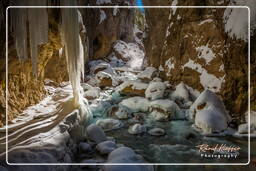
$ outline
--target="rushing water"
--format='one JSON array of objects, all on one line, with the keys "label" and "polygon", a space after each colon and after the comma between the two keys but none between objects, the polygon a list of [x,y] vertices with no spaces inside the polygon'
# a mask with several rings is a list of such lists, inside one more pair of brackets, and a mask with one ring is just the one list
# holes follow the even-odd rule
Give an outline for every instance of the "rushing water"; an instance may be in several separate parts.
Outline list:
[{"label": "rushing water", "polygon": [[[122,120],[124,127],[106,132],[107,136],[111,136],[115,138],[116,142],[132,148],[139,154],[143,156],[146,161],[150,163],[247,163],[248,159],[248,143],[247,138],[242,139],[230,136],[210,137],[204,136],[192,128],[192,123],[186,120],[175,120],[168,122],[157,122],[152,120],[145,114],[146,118],[143,123],[148,129],[157,127],[166,130],[166,135],[158,137],[152,136],[147,133],[139,135],[132,135],[128,133],[129,120]],[[196,146],[202,144],[207,144],[211,146],[219,145],[224,144],[227,146],[237,146],[241,148],[238,153],[236,152],[231,154],[236,155],[237,153],[237,158],[232,157],[230,158],[223,158],[225,157],[217,158],[218,157],[210,158],[202,157],[201,154],[202,154]],[[106,118],[106,112],[112,104],[116,104],[123,98],[114,93],[113,95],[108,98],[108,100],[104,100],[98,104],[93,112],[94,118],[94,122],[100,118]],[[159,166],[157,170],[168,170],[168,167]],[[254,156],[255,152],[251,151]],[[255,147],[255,143],[252,143],[253,145]],[[180,167],[177,167],[178,171]],[[208,152],[207,154],[212,154]]]}]

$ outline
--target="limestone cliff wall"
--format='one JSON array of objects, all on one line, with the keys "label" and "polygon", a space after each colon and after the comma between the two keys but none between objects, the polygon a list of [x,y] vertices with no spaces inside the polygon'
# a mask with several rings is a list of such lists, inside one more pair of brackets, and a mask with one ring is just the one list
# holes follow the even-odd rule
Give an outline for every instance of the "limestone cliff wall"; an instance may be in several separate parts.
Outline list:
[{"label": "limestone cliff wall", "polygon": [[[227,107],[233,115],[238,117],[247,110],[248,102],[248,43],[242,40],[234,39],[228,36],[224,29],[223,16],[225,9],[216,9],[212,8],[204,9],[194,9],[190,8],[178,9],[145,9],[145,13],[147,22],[147,38],[145,39],[146,57],[145,62],[161,70],[161,77],[170,82],[176,84],[182,81],[192,87],[201,90],[207,88],[221,95]],[[153,5],[204,6],[228,5],[229,1],[215,1],[211,0],[203,1],[179,1],[155,0],[157,1],[144,0],[144,5]],[[252,82],[255,83],[255,46],[251,42],[252,46],[251,60],[252,70]],[[251,102],[255,111],[255,100]],[[255,84],[252,84],[252,90],[255,89]],[[255,99],[255,94],[252,93],[252,99]],[[255,35],[251,40],[255,42]]]}]

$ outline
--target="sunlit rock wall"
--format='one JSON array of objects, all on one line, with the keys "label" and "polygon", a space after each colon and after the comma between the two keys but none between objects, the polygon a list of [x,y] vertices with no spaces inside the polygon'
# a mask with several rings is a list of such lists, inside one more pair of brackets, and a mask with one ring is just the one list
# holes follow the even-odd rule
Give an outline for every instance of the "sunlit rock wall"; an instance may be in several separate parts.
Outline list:
[{"label": "sunlit rock wall", "polygon": [[[212,8],[204,9],[194,9],[190,8],[180,9],[145,9],[145,13],[147,22],[147,36],[145,40],[146,56],[146,63],[162,70],[161,77],[170,82],[176,84],[182,81],[192,87],[201,91],[207,88],[221,95],[227,107],[233,116],[238,116],[248,110],[247,106],[248,102],[248,46],[247,42],[239,39],[230,37],[225,31],[225,26],[223,16],[226,9],[216,9]],[[144,0],[144,5],[202,6],[228,5],[229,1],[214,1],[210,0],[204,1],[179,1],[155,0],[157,1]],[[251,65],[255,65],[255,59],[253,59]],[[255,76],[255,66],[254,71],[252,77]],[[255,51],[251,55],[255,57]],[[255,101],[251,104],[255,107]],[[256,83],[254,77],[252,82]],[[252,50],[256,51],[253,45]],[[255,99],[255,94],[251,97]],[[252,40],[255,41],[255,35]]]}]

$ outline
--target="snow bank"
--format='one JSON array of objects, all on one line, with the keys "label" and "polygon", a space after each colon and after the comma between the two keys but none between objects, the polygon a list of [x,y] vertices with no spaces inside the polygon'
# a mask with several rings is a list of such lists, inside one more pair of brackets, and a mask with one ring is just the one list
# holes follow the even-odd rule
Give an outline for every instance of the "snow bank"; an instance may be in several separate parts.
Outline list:
[{"label": "snow bank", "polygon": [[166,88],[166,84],[162,82],[150,82],[150,83],[147,88],[145,92],[145,97],[152,100],[160,99],[164,97],[165,90]]}]

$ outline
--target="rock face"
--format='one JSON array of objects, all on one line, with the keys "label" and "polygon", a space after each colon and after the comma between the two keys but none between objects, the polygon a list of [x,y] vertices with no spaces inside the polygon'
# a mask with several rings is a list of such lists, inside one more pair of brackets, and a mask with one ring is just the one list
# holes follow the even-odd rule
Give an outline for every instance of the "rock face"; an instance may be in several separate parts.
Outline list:
[{"label": "rock face", "polygon": [[[201,91],[206,88],[221,95],[228,109],[237,116],[247,110],[247,89],[248,67],[247,62],[248,54],[247,43],[239,39],[232,39],[225,31],[223,17],[225,9],[188,9],[145,9],[146,18],[148,26],[147,31],[147,36],[144,42],[145,46],[147,59],[143,61],[163,71],[159,73],[162,79],[178,84],[182,81],[186,84]],[[185,5],[191,6],[204,5],[208,6],[213,5],[227,5],[225,1],[221,2],[206,0],[208,1],[175,1],[159,0],[153,1],[149,0],[145,0],[143,5],[176,5],[180,6]],[[251,62],[251,67],[256,65],[254,58]],[[255,71],[254,73],[253,83],[255,86]],[[255,52],[252,52],[252,55],[255,59]],[[250,40],[255,41],[255,36]],[[255,95],[252,94],[252,98],[255,99]],[[252,49],[256,50],[253,44]],[[252,106],[256,106],[254,101]]]},{"label": "rock face", "polygon": [[[95,8],[96,9],[90,9],[80,10],[83,17],[85,26],[87,28],[89,48],[89,55],[91,59],[99,59],[107,56],[110,52],[112,48],[112,44],[117,40],[122,40],[126,42],[130,42],[133,41],[133,35],[134,13],[135,13],[134,9],[127,9],[103,8],[99,9]],[[103,5],[101,6],[108,5],[121,5],[119,6],[133,5],[135,0],[129,1],[128,0],[122,1],[117,0],[107,1],[91,1],[87,0],[85,1],[80,1],[79,5]],[[94,20],[86,20],[89,18],[94,18]]]},{"label": "rock face", "polygon": [[[44,44],[39,47],[38,60],[38,65],[37,63],[38,71],[37,78],[33,75],[32,70],[31,59],[24,61],[21,65],[18,59],[16,50],[14,46],[14,41],[13,37],[9,37],[8,60],[8,86],[6,85],[5,78],[5,65],[4,56],[0,56],[1,70],[1,74],[0,79],[4,81],[2,83],[1,81],[0,90],[1,95],[0,100],[0,112],[3,117],[1,116],[0,127],[1,125],[1,121],[5,122],[5,97],[4,92],[6,87],[7,86],[9,90],[8,105],[8,120],[12,120],[22,112],[25,108],[29,106],[37,103],[43,98],[45,94],[44,85],[44,80],[46,75],[50,76],[53,80],[61,82],[67,79],[63,76],[67,73],[66,67],[62,68],[57,72],[51,72],[51,74],[47,74],[45,71],[49,68],[56,68],[56,58],[59,58],[56,54],[61,47],[62,47],[60,37],[58,30],[58,26],[53,15],[51,9],[49,12],[49,23],[50,27],[48,35],[48,43]],[[60,58],[58,62],[63,63],[64,58]],[[49,63],[51,60],[55,60],[55,62]]]}]

